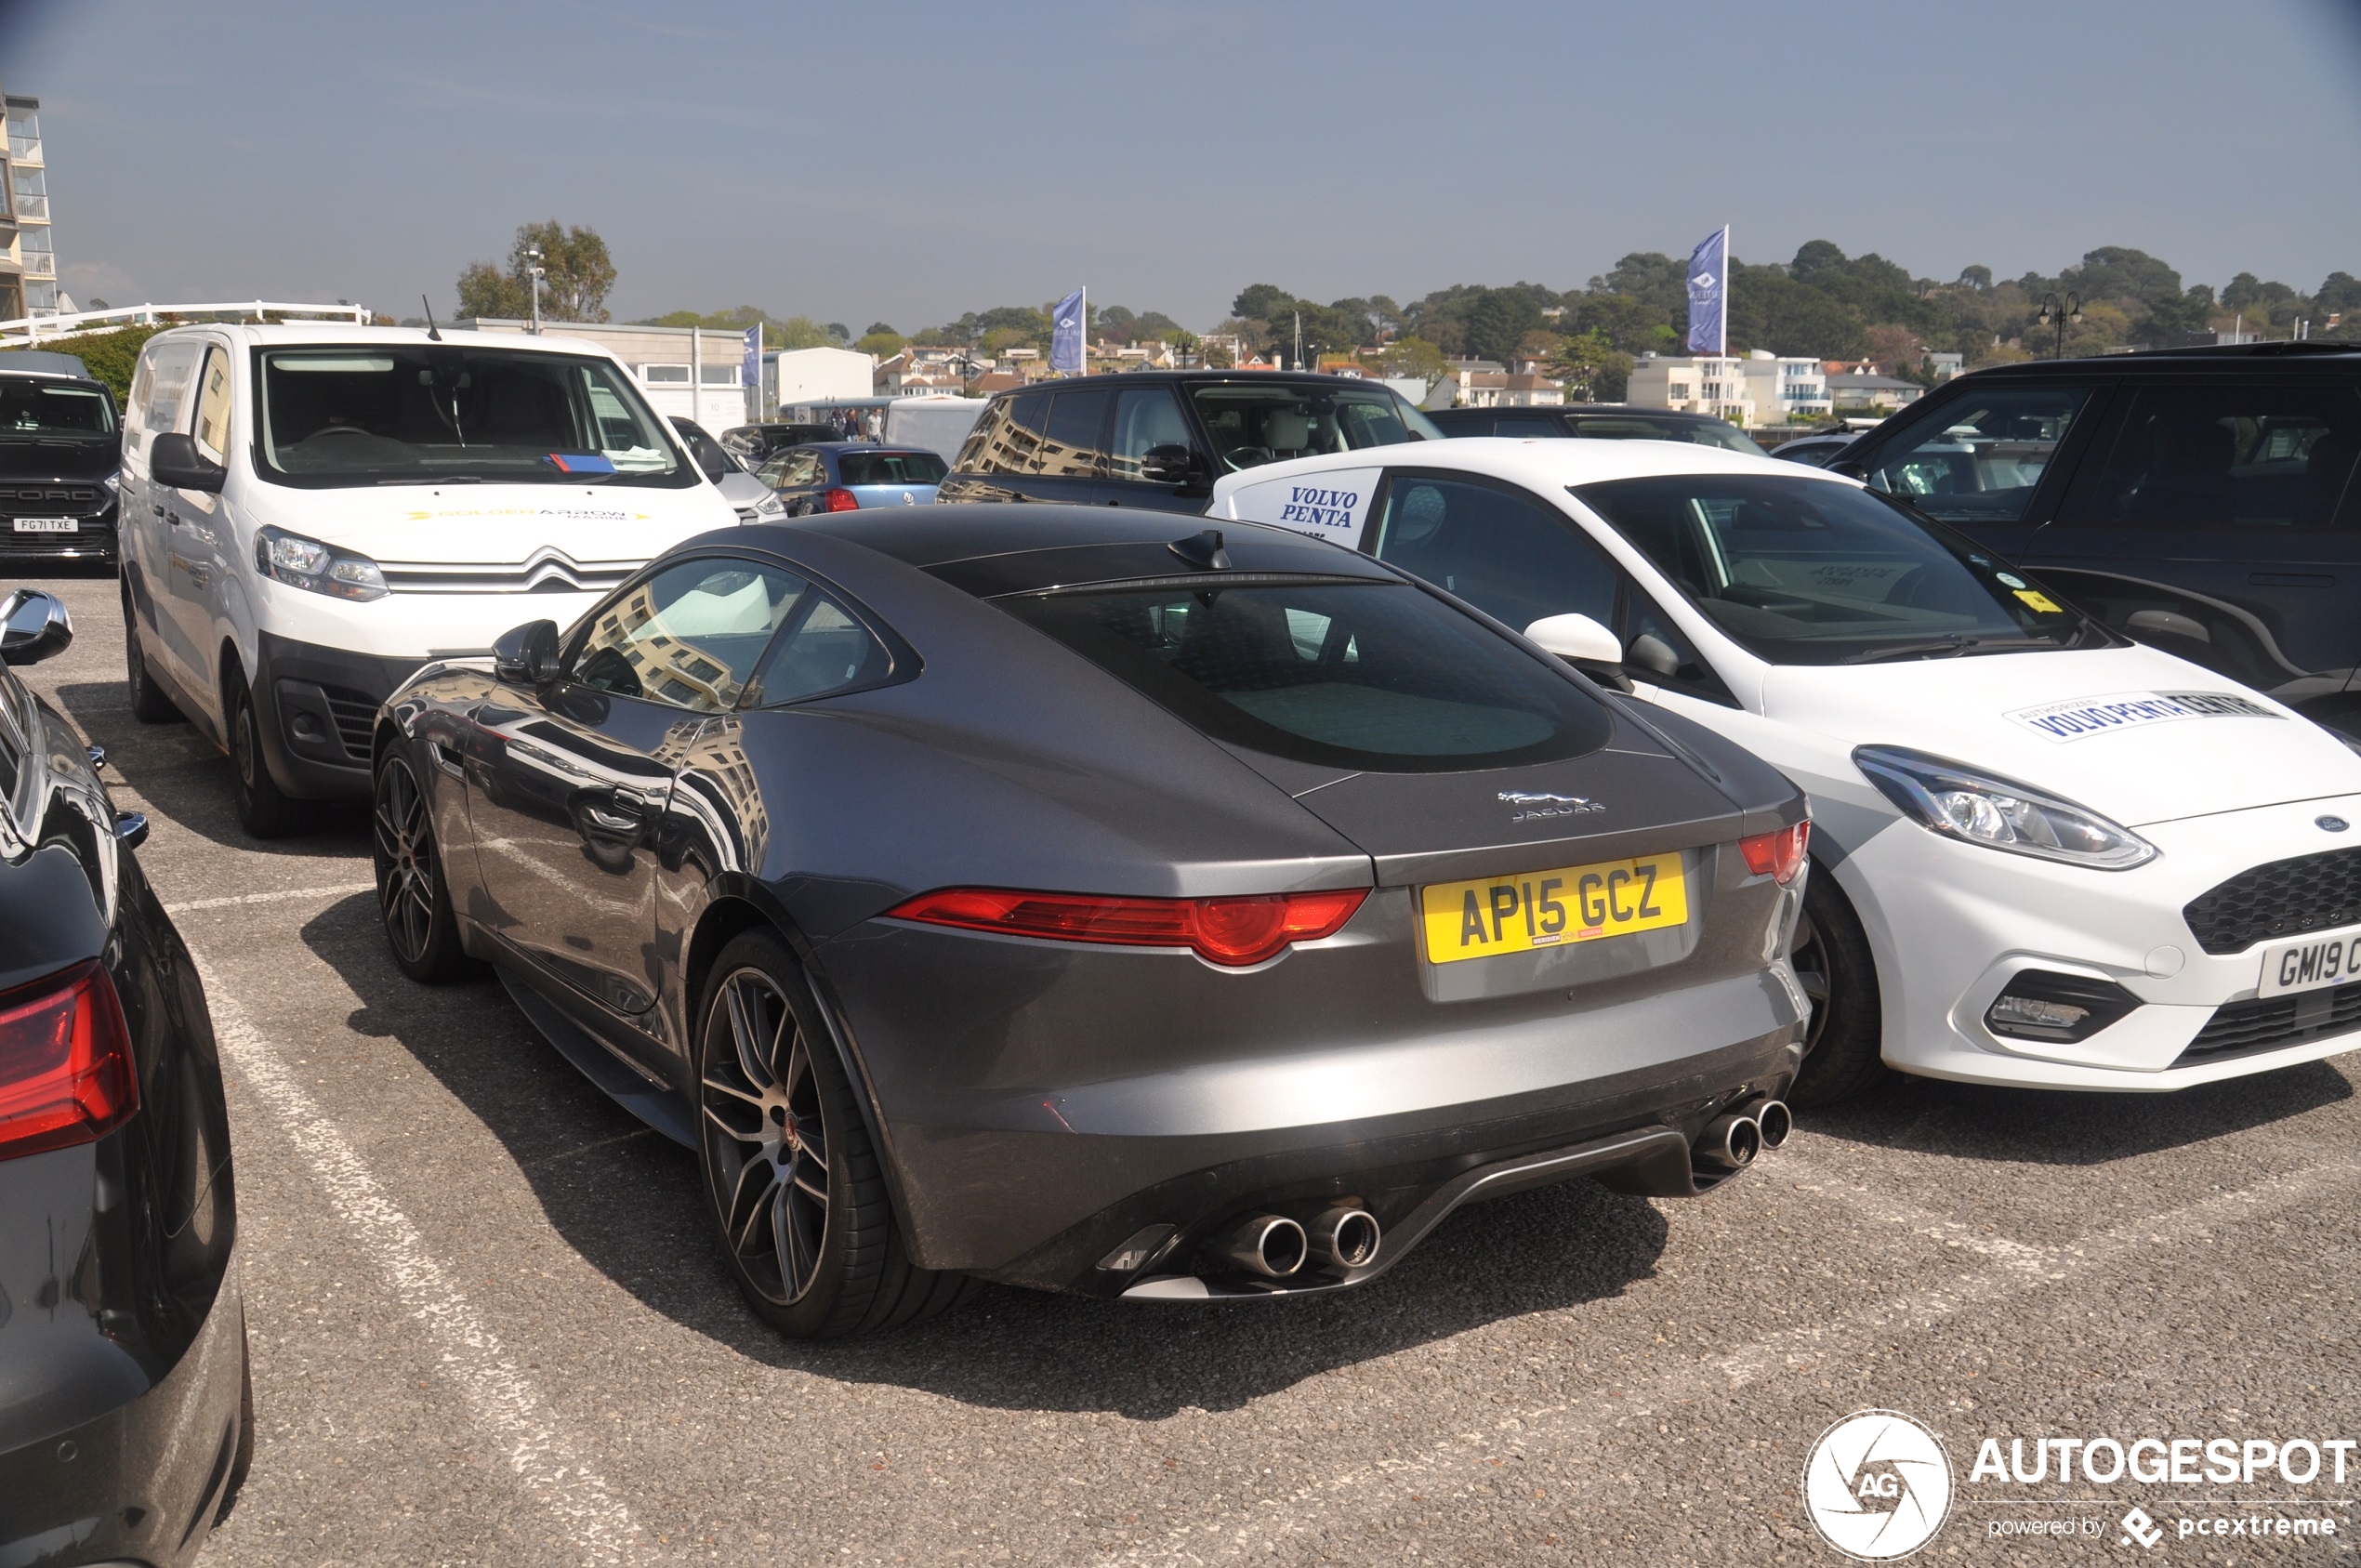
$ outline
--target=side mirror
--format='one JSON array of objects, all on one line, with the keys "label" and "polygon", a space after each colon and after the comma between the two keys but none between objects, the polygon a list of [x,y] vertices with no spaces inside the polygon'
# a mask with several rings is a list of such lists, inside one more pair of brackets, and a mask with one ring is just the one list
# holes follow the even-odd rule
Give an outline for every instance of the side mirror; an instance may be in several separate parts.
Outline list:
[{"label": "side mirror", "polygon": [[150,468],[152,481],[168,487],[214,494],[222,492],[227,469],[203,456],[191,435],[183,433],[165,433],[154,437],[150,446]]},{"label": "side mirror", "polygon": [[1524,628],[1524,635],[1548,652],[1579,664],[1621,665],[1624,655],[1621,642],[1604,626],[1585,613],[1563,613],[1537,620]]},{"label": "side mirror", "polygon": [[1191,447],[1177,442],[1152,447],[1141,456],[1141,476],[1150,482],[1186,485],[1197,478],[1201,471],[1201,464]]},{"label": "side mirror", "polygon": [[560,633],[554,622],[545,619],[518,626],[495,639],[493,650],[495,678],[505,683],[536,687],[558,678],[561,652]]},{"label": "side mirror", "polygon": [[37,664],[64,651],[73,641],[73,631],[69,612],[63,601],[51,595],[30,589],[18,589],[0,604],[0,663],[17,666]]},{"label": "side mirror", "polygon": [[737,469],[729,461],[725,453],[717,445],[700,441],[695,448],[699,467],[708,480],[718,482]]}]

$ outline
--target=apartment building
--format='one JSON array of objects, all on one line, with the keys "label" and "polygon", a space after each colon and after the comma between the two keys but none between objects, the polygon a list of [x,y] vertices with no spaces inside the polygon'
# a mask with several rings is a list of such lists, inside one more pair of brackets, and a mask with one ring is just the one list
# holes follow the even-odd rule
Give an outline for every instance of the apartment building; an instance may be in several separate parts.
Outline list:
[{"label": "apartment building", "polygon": [[1630,404],[1707,414],[1752,428],[1827,415],[1833,406],[1822,361],[1781,356],[1759,349],[1744,355],[1669,357],[1646,354],[1640,357],[1629,379],[1627,400]]},{"label": "apartment building", "polygon": [[72,305],[60,296],[47,196],[37,99],[5,93],[0,99],[4,103],[8,149],[0,165],[0,239],[7,246],[0,254],[0,321],[54,313]]}]

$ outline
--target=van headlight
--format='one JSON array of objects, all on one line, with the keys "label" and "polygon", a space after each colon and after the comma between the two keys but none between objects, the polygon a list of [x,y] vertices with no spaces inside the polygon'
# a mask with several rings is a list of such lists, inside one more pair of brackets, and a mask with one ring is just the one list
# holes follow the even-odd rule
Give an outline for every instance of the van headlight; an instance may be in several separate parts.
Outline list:
[{"label": "van headlight", "polygon": [[257,569],[267,577],[297,587],[350,600],[366,601],[385,597],[389,592],[378,565],[368,558],[269,526],[258,528],[255,547]]},{"label": "van headlight", "polygon": [[2158,850],[2130,830],[2079,806],[2004,778],[1982,773],[1946,759],[1899,747],[1862,746],[1852,755],[1860,771],[1905,813],[1934,832],[1986,848],[2114,872],[2134,868],[2157,857]]}]

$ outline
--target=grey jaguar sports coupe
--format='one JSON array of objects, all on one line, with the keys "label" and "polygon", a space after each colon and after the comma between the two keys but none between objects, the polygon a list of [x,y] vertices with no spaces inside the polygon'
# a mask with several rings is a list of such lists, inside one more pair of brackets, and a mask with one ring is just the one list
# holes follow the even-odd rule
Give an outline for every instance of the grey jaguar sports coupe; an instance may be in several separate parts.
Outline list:
[{"label": "grey jaguar sports coupe", "polygon": [[1247,523],[1192,534],[1168,515],[1064,507],[984,505],[851,513],[708,534],[662,556],[568,631],[539,620],[505,635],[491,658],[430,664],[385,703],[376,734],[374,818],[384,928],[399,965],[429,982],[490,963],[536,1028],[610,1095],[699,1153],[720,1245],[753,1308],[790,1336],[834,1336],[914,1321],[956,1300],[974,1278],[1105,1297],[1197,1300],[1334,1291],[1381,1274],[1455,1206],[1585,1174],[1643,1194],[1697,1193],[1782,1140],[1808,1001],[1783,957],[1803,889],[1805,799],[1774,770],[1701,729],[1615,694],[1447,593],[1331,544]]}]

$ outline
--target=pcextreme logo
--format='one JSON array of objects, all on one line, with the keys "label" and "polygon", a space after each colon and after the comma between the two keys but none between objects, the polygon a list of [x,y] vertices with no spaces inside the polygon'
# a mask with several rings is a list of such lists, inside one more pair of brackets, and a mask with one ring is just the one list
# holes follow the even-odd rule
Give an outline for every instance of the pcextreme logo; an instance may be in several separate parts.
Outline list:
[{"label": "pcextreme logo", "polygon": [[1912,1418],[1894,1411],[1871,1409],[1851,1415],[1824,1430],[1810,1451],[1802,1482],[1803,1509],[1818,1534],[1836,1549],[1859,1561],[1882,1561],[1904,1558],[1922,1548],[1940,1529],[1952,1507],[1953,1477],[1949,1462],[1934,1434]]}]

